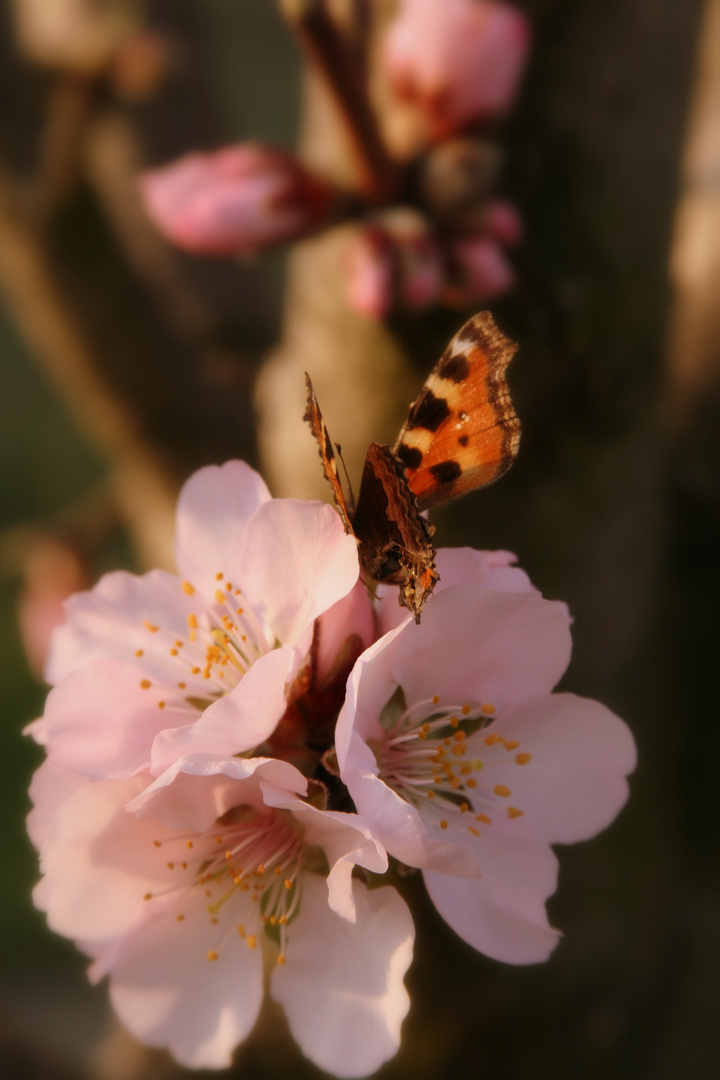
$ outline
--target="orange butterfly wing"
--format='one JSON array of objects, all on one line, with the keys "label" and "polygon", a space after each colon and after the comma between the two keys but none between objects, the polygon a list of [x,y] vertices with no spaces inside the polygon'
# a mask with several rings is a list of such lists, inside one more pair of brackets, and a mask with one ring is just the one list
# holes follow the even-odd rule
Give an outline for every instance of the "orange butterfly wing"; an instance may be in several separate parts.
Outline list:
[{"label": "orange butterfly wing", "polygon": [[471,318],[454,337],[426,381],[423,390],[411,409],[393,451],[405,464],[408,483],[422,509],[457,497],[490,483],[502,475],[514,461],[518,450],[521,428],[513,407],[505,375],[507,366],[518,347],[499,331],[490,313],[484,312]]}]

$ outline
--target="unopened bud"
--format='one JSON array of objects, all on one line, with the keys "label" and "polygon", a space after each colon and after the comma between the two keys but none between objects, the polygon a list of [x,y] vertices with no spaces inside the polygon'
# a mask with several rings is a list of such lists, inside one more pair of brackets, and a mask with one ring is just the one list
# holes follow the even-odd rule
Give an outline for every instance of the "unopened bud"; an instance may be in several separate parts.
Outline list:
[{"label": "unopened bud", "polygon": [[304,235],[328,219],[337,192],[331,185],[311,174],[290,154],[258,144],[244,144],[207,154],[195,153],[167,166],[144,173],[140,180],[141,192],[148,215],[160,231],[176,245],[197,254],[222,255],[254,253],[266,247]]}]

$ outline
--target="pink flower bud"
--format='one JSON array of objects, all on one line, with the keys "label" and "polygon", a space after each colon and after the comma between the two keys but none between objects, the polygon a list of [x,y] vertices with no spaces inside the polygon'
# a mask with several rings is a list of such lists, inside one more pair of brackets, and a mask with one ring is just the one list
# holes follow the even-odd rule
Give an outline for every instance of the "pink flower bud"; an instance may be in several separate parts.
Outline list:
[{"label": "pink flower bud", "polygon": [[515,282],[515,274],[510,264],[496,241],[488,236],[482,235],[455,241],[451,246],[451,256],[457,269],[460,288],[469,300],[489,301],[504,295],[512,288]]},{"label": "pink flower bud", "polygon": [[167,166],[144,173],[140,179],[140,188],[147,213],[158,229],[177,246],[198,254],[223,255],[252,252],[302,235],[321,223],[328,215],[335,192],[328,183],[308,173],[290,154],[257,144],[244,144],[207,154],[195,153]]},{"label": "pink flower bud", "polygon": [[517,89],[529,46],[529,26],[523,14],[512,6],[495,0],[401,0],[399,15],[391,26],[385,43],[384,62],[393,89],[400,98],[418,105],[426,115],[433,138],[442,138],[472,121],[492,117],[505,111],[511,104]]},{"label": "pink flower bud", "polygon": [[396,208],[385,213],[356,236],[348,252],[347,266],[349,279],[348,296],[350,304],[355,310],[374,318],[384,318],[395,302],[411,309],[424,309],[437,301],[442,286],[443,262],[439,246],[426,221],[421,215],[407,208]]},{"label": "pink flower bud", "polygon": [[504,246],[509,247],[515,247],[520,244],[523,238],[523,225],[517,209],[511,204],[503,200],[494,200],[488,204],[485,215],[484,226],[490,236]]},{"label": "pink flower bud", "polygon": [[345,267],[347,278],[347,296],[350,307],[357,312],[370,318],[381,319],[387,315],[393,305],[395,292],[396,262],[392,243],[386,232],[378,226],[370,226],[359,231],[353,238],[346,252]]}]

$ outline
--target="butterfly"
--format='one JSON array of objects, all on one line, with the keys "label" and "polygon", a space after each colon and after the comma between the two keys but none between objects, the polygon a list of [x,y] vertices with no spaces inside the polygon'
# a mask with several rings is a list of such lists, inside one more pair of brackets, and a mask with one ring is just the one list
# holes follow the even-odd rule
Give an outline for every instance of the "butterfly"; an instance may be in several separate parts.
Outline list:
[{"label": "butterfly", "polygon": [[339,478],[335,451],[307,372],[308,401],[304,416],[318,442],[322,464],[347,532],[357,540],[361,575],[366,580],[399,586],[399,602],[420,621],[422,606],[440,578],[435,567],[434,527],[422,513],[425,509],[483,487],[500,477],[516,459],[521,431],[504,373],[518,346],[502,334],[488,311],[472,316],[451,341],[427,379],[393,447],[373,442],[367,451],[357,503],[345,497]]}]

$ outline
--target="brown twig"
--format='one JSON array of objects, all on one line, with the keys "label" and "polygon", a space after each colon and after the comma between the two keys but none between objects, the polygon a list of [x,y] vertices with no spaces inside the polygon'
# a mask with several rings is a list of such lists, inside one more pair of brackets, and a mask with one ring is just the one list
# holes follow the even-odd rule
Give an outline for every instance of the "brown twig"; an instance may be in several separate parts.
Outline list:
[{"label": "brown twig", "polygon": [[328,13],[324,0],[280,0],[281,9],[294,30],[309,61],[322,77],[339,111],[352,143],[356,158],[362,192],[369,201],[379,203],[387,202],[399,183],[399,167],[389,154],[382,137],[368,96],[363,71],[356,52],[348,43]]}]

